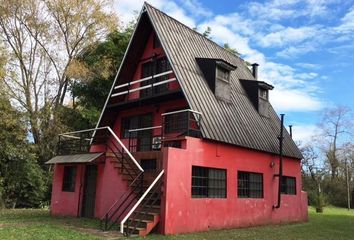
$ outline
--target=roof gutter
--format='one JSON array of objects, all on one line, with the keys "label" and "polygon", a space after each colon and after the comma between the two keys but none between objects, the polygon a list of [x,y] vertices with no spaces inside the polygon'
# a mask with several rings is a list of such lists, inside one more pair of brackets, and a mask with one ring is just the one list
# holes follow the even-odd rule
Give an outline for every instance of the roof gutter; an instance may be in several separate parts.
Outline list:
[{"label": "roof gutter", "polygon": [[279,141],[279,171],[278,175],[276,175],[278,178],[278,193],[277,204],[272,207],[276,209],[280,208],[281,204],[281,187],[283,172],[283,138],[284,140],[283,134],[284,114],[280,114],[281,116],[281,117],[280,136],[278,137]]}]

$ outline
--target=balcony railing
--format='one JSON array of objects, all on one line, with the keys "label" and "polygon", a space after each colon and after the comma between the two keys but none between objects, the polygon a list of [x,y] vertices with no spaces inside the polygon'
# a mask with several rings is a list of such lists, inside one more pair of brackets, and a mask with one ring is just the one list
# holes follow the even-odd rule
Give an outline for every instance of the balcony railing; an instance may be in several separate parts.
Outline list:
[{"label": "balcony railing", "polygon": [[[160,90],[165,88],[160,87],[165,86],[172,82],[176,81],[176,80],[175,76],[167,79],[162,78],[164,77],[168,78],[167,77],[174,72],[171,70],[169,71],[168,71],[151,76],[119,85],[115,87],[114,86],[114,90],[119,90],[120,92],[115,93],[111,95],[111,98],[118,97],[116,96],[128,95],[128,97],[131,93],[138,92],[145,97],[156,93],[160,93]],[[167,90],[164,91],[168,91],[168,86],[167,85]]]},{"label": "balcony railing", "polygon": [[162,126],[158,126],[135,129],[129,130],[129,151],[133,152],[154,151],[160,151],[162,146],[164,142],[171,140],[177,139],[184,136],[201,137],[201,113],[188,109],[184,109],[186,110],[181,110],[162,114]]},{"label": "balcony railing", "polygon": [[137,129],[133,129],[129,130],[129,151],[133,152],[150,151],[159,151],[161,150],[162,138],[162,131],[161,133],[162,126],[157,126],[153,127],[149,127]]},{"label": "balcony railing", "polygon": [[177,137],[182,136],[201,137],[201,113],[190,109],[185,109],[183,110],[169,112],[162,114],[163,130],[163,134],[164,138],[167,138],[173,136]]}]

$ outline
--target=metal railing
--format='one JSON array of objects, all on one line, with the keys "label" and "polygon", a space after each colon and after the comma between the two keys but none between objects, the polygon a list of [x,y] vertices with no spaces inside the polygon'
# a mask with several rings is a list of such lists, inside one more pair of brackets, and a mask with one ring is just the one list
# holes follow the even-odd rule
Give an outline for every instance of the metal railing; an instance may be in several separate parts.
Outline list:
[{"label": "metal railing", "polygon": [[163,138],[165,139],[168,134],[178,134],[178,136],[184,136],[201,137],[201,129],[202,125],[201,123],[202,117],[201,119],[202,113],[189,109],[183,109],[185,110],[180,110],[161,114],[163,119],[162,118],[163,128]]},{"label": "metal railing", "polygon": [[[122,157],[129,156],[128,160],[132,162],[136,168],[142,172],[144,172],[143,168],[139,164],[131,153],[110,127],[103,127],[83,130],[70,132],[59,134],[58,151],[58,155],[62,155],[89,152],[92,145],[97,144],[102,144],[106,146],[106,148],[109,147],[108,140],[111,144],[115,144],[115,150],[119,152]],[[109,138],[113,137],[114,141]]]},{"label": "metal railing", "polygon": [[[157,79],[166,76],[173,73],[173,72],[174,71],[170,70],[165,72],[157,74],[137,80],[122,84],[115,87],[114,86],[114,90],[120,89],[123,88],[127,88],[127,90],[124,90],[120,92],[112,94],[111,98],[132,93],[135,92],[144,90],[148,89],[152,89],[155,87],[161,86],[161,85],[170,83],[171,82],[176,81],[175,77],[170,78],[165,80],[153,82],[155,81],[152,80]],[[134,88],[134,84],[137,84],[140,83],[140,85],[136,85]]]},{"label": "metal railing", "polygon": [[[123,219],[120,224],[120,231],[123,235],[124,233],[124,225],[131,216],[137,209],[146,197],[154,187],[159,181],[163,175],[164,174],[164,170],[162,170],[158,175],[147,189],[142,195],[139,199],[130,210]],[[129,231],[132,232],[137,227],[135,226]],[[146,201],[145,204],[142,205],[143,207],[147,205],[148,201]],[[152,195],[150,195],[150,197],[146,199],[149,201]],[[154,192],[158,191],[156,187]],[[129,230],[129,225],[127,227]],[[135,218],[134,216],[133,221]],[[152,206],[152,205],[153,204],[149,205]],[[135,214],[137,214],[136,212]],[[128,234],[129,236],[129,233]]]}]

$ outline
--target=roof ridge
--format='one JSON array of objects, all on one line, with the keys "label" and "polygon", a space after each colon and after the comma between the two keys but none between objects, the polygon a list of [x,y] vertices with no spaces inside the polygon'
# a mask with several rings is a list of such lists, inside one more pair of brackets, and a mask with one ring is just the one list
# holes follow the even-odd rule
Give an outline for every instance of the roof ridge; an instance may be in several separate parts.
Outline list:
[{"label": "roof ridge", "polygon": [[201,36],[203,38],[207,40],[211,43],[215,45],[219,48],[227,53],[227,54],[236,59],[238,59],[244,62],[245,62],[245,60],[238,56],[225,49],[225,48],[221,46],[212,40],[206,37],[202,34],[195,30],[194,30],[185,24],[174,18],[157,8],[153,6],[147,2],[145,0],[144,5],[145,7],[145,5],[155,10],[169,18],[178,23],[189,30],[190,31]]}]

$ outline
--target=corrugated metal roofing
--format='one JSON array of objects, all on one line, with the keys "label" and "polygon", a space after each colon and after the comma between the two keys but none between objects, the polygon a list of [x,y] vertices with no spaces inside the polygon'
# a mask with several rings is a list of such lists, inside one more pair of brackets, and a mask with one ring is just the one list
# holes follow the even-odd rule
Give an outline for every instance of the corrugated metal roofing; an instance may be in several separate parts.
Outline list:
[{"label": "corrugated metal roofing", "polygon": [[[240,146],[278,154],[279,148],[278,136],[280,131],[280,119],[270,105],[270,117],[266,118],[261,116],[251,103],[245,91],[241,85],[240,79],[244,79],[255,80],[251,72],[245,64],[243,60],[218,45],[212,41],[148,4],[145,3],[145,8],[155,31],[169,59],[176,76],[186,97],[191,109],[198,111],[202,113],[202,133],[204,138],[215,140]],[[238,66],[236,70],[231,72],[231,102],[227,102],[217,99],[206,82],[201,71],[198,66],[195,58],[214,58],[221,59],[233,65]],[[302,155],[294,142],[285,130],[284,143],[284,155],[297,158],[302,158]]]},{"label": "corrugated metal roofing", "polygon": [[51,164],[70,163],[88,163],[92,162],[102,156],[105,153],[89,153],[85,154],[80,154],[68,155],[56,156],[45,163],[46,164]]}]

